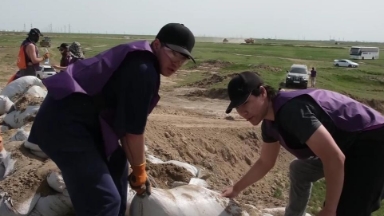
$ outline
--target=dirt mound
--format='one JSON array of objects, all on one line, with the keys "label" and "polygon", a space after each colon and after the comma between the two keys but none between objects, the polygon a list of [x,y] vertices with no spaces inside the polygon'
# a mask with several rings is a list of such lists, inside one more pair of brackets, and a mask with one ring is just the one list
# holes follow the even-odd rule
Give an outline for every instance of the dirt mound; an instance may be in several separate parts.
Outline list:
[{"label": "dirt mound", "polygon": [[16,110],[21,111],[21,112],[25,110],[26,110],[27,106],[32,106],[41,105],[44,99],[45,98],[40,98],[29,95],[24,95],[14,103]]},{"label": "dirt mound", "polygon": [[214,67],[221,68],[229,66],[233,64],[232,62],[219,60],[208,60],[204,61],[204,62],[200,64],[200,66],[207,67]]},{"label": "dirt mound", "polygon": [[211,77],[203,79],[188,85],[187,86],[195,87],[199,87],[204,88],[213,84],[222,82],[226,78],[225,76],[221,76],[216,74],[213,74]]},{"label": "dirt mound", "polygon": [[250,68],[258,70],[262,70],[272,72],[278,72],[282,71],[282,69],[278,67],[275,67],[261,63],[262,64],[254,65],[250,65]]},{"label": "dirt mound", "polygon": [[[209,175],[207,182],[213,189],[219,191],[232,184],[240,178],[246,172],[259,156],[260,146],[259,138],[260,134],[256,133],[252,127],[236,121],[230,121],[223,119],[218,119],[214,121],[209,118],[210,124],[204,122],[204,117],[199,117],[200,121],[181,116],[170,118],[169,116],[162,119],[159,115],[158,118],[149,120],[146,134],[149,150],[157,157],[164,161],[171,160],[176,160],[188,163],[203,169],[203,171]],[[288,179],[286,175],[282,175],[280,169],[286,169],[292,157],[282,149],[282,154],[273,171],[257,184],[250,187],[243,192],[237,200],[243,203],[254,204],[260,204],[271,207],[284,205],[285,192],[288,186]],[[169,168],[155,168],[155,172],[165,176],[159,176],[155,177],[157,182],[168,181],[172,181],[183,178],[187,173],[183,170],[173,170],[180,173],[178,177],[172,177],[172,174],[166,174]],[[150,169],[155,166],[151,165]],[[165,171],[157,171],[164,169]]]},{"label": "dirt mound", "polygon": [[12,198],[14,202],[18,203],[24,201],[30,197],[37,192],[42,194],[42,196],[45,196],[56,193],[46,185],[48,184],[46,178],[48,174],[51,170],[59,171],[55,164],[51,160],[44,161],[30,153],[22,144],[24,142],[18,141],[14,142],[10,142],[5,144],[5,149],[12,154],[12,158],[16,161],[15,165],[14,170],[11,174],[2,181],[0,181],[0,191],[6,191]]},{"label": "dirt mound", "polygon": [[229,66],[233,64],[232,62],[219,60],[207,60],[199,64],[197,64],[192,68],[190,69],[207,70],[212,71],[216,71],[222,68],[228,67]]},{"label": "dirt mound", "polygon": [[214,74],[209,77],[198,81],[190,84],[186,86],[193,87],[206,88],[214,84],[220,83],[227,79],[229,79],[237,75],[239,73],[232,73],[234,74],[222,75]]},{"label": "dirt mound", "polygon": [[212,88],[214,89],[204,90],[196,90],[188,93],[184,96],[191,97],[205,97],[213,99],[229,99],[228,96],[227,89],[219,88],[220,89]]},{"label": "dirt mound", "polygon": [[157,184],[159,188],[171,188],[173,182],[175,182],[175,181],[188,183],[193,176],[189,171],[182,167],[177,166],[173,164],[157,164],[147,163],[147,167],[146,168],[148,172],[148,174],[152,176],[155,179]]}]

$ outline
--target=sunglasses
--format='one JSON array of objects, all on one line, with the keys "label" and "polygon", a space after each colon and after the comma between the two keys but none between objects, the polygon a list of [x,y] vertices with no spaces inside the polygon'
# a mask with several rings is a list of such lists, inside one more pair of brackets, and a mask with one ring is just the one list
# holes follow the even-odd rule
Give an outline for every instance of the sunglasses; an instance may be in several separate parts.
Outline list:
[{"label": "sunglasses", "polygon": [[166,46],[164,46],[164,50],[166,54],[172,62],[178,65],[183,66],[188,63],[190,59],[184,55],[180,53],[173,50]]}]

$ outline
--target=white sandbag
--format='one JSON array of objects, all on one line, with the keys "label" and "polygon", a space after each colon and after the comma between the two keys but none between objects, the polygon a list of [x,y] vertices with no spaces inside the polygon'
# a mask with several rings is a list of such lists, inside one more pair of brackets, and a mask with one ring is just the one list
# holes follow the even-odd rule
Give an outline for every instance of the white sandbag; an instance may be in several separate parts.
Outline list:
[{"label": "white sandbag", "polygon": [[146,155],[146,159],[152,163],[156,164],[163,163],[165,162],[160,159],[155,157],[156,156],[151,155],[147,154],[149,155]]},{"label": "white sandbag", "polygon": [[4,179],[4,175],[6,171],[6,167],[5,166],[4,161],[7,155],[7,152],[4,148],[0,153],[0,181]]},{"label": "white sandbag", "polygon": [[12,158],[11,154],[4,149],[0,152],[0,180],[2,180],[6,177],[14,170],[14,165],[15,167],[16,160]]},{"label": "white sandbag", "polygon": [[188,185],[188,183],[179,181],[175,181],[171,184],[171,188],[179,187],[180,186],[184,185]]},{"label": "white sandbag", "polygon": [[173,164],[177,166],[182,167],[189,171],[194,176],[198,176],[198,175],[201,170],[196,167],[187,163],[174,160],[171,160],[164,162],[160,159],[156,158],[155,156],[151,155],[148,154],[146,157],[148,161],[149,161],[154,164]]},{"label": "white sandbag", "polygon": [[0,94],[8,97],[11,101],[15,102],[18,99],[14,96],[20,95],[20,96],[24,94],[31,86],[39,86],[43,88],[44,88],[42,81],[35,76],[24,76],[15,80],[10,83],[2,90]]},{"label": "white sandbag", "polygon": [[189,184],[194,185],[200,186],[202,187],[209,188],[209,186],[207,182],[203,179],[195,178],[191,178],[189,182]]},{"label": "white sandbag", "polygon": [[23,145],[28,149],[30,149],[30,152],[35,155],[41,158],[45,159],[49,158],[48,157],[40,148],[37,144],[32,143],[27,140],[26,140]]},{"label": "white sandbag", "polygon": [[27,106],[27,108],[23,111],[18,111],[16,110],[9,113],[5,116],[4,121],[4,122],[12,128],[19,128],[23,126],[27,123],[28,123],[29,119],[30,118],[36,115],[40,107],[41,106]]},{"label": "white sandbag", "polygon": [[10,141],[23,141],[27,139],[29,135],[29,132],[25,131],[24,128],[19,128],[21,129],[18,129],[16,133],[10,138]]},{"label": "white sandbag", "polygon": [[48,185],[53,189],[58,192],[63,193],[66,188],[66,187],[65,183],[61,174],[57,172],[52,172],[48,174],[47,179]]},{"label": "white sandbag", "polygon": [[1,125],[0,130],[0,132],[5,132],[9,130],[9,127],[4,125]]},{"label": "white sandbag", "polygon": [[187,163],[174,160],[170,160],[162,163],[167,164],[173,164],[177,166],[182,167],[189,171],[193,176],[197,176],[199,172],[199,169],[196,167]]},{"label": "white sandbag", "polygon": [[20,203],[15,203],[9,195],[5,192],[0,192],[0,215],[3,216],[25,216],[29,215],[29,214],[35,206],[37,202],[40,198],[39,194],[32,196],[28,199]]},{"label": "white sandbag", "polygon": [[0,115],[2,115],[8,112],[14,103],[6,96],[2,95],[0,95]]},{"label": "white sandbag", "polygon": [[[285,212],[285,207],[280,207],[276,208],[267,208],[262,210],[263,213],[266,214],[270,214],[274,216],[284,216]],[[305,216],[311,216],[310,214],[306,213]]]},{"label": "white sandbag", "polygon": [[60,193],[61,194],[50,195],[45,197],[41,197],[32,211],[28,216],[66,216],[74,212],[71,201],[67,193],[62,194]]},{"label": "white sandbag", "polygon": [[129,216],[154,216],[152,215],[161,216],[208,216],[246,216],[250,215],[246,211],[242,210],[239,204],[227,198],[222,197],[219,193],[213,191],[206,188],[194,185],[187,185],[169,189],[165,189],[153,188],[151,196],[141,197],[135,196],[131,202]]},{"label": "white sandbag", "polygon": [[24,95],[28,95],[34,97],[42,97],[42,98],[46,97],[47,93],[47,91],[41,87],[39,86],[34,86],[30,87]]}]

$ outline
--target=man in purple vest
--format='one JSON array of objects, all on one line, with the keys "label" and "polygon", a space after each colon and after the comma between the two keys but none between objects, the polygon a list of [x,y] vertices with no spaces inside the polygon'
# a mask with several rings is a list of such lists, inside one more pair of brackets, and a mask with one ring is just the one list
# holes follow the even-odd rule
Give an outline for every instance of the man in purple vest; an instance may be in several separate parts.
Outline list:
[{"label": "man in purple vest", "polygon": [[286,216],[303,216],[310,196],[312,183],[324,177],[326,181],[326,191],[325,204],[319,215],[324,216],[368,216],[380,206],[381,193],[384,188],[384,135],[384,117],[377,111],[339,93],[320,89],[312,89],[292,91],[280,91],[276,93],[274,89],[264,83],[260,77],[251,72],[242,72],[228,83],[228,93],[231,101],[226,112],[230,113],[233,108],[245,119],[253,125],[257,125],[263,120],[261,127],[263,143],[260,157],[247,173],[232,187],[225,189],[222,195],[226,197],[235,197],[244,189],[264,177],[274,166],[281,146],[298,158],[290,164],[290,185],[289,203],[286,209]]},{"label": "man in purple vest", "polygon": [[[138,41],[119,45],[90,58],[70,64],[65,70],[42,81],[49,91],[37,114],[28,139],[31,143],[36,143],[60,168],[74,208],[77,215],[88,216],[121,216],[125,215],[127,198],[127,182],[140,195],[150,195],[150,187],[145,169],[144,134],[147,118],[159,100],[160,74],[164,76],[171,76],[190,59],[194,61],[191,55],[195,42],[194,34],[184,25],[176,23],[171,23],[164,26],[150,45],[147,41]],[[128,169],[127,158],[131,166],[133,172],[128,176]]]}]

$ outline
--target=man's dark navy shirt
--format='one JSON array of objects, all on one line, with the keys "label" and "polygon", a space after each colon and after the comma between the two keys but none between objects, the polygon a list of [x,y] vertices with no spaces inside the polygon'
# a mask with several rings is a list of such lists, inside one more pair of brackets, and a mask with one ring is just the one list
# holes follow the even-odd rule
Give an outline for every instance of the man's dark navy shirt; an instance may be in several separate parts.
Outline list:
[{"label": "man's dark navy shirt", "polygon": [[151,107],[152,99],[157,96],[156,87],[157,88],[160,82],[159,64],[157,58],[152,54],[148,52],[137,51],[135,52],[129,53],[118,69],[114,73],[102,90],[102,95],[106,108],[116,109],[116,113],[113,128],[120,132],[134,134],[143,134],[145,129],[149,110]]}]

